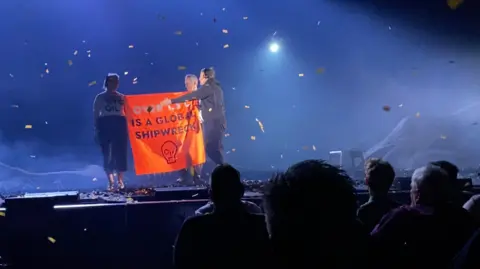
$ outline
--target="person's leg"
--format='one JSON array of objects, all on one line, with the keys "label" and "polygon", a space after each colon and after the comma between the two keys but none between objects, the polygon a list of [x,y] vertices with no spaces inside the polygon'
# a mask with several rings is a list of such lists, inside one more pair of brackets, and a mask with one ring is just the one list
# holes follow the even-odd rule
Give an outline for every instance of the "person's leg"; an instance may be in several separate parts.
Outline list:
[{"label": "person's leg", "polygon": [[116,127],[117,131],[114,139],[114,143],[112,145],[112,155],[114,160],[115,168],[117,172],[118,188],[122,191],[125,187],[124,180],[124,174],[128,168],[128,133],[126,121],[125,117],[118,117],[116,120]]},{"label": "person's leg", "polygon": [[207,133],[207,137],[206,150],[207,155],[216,165],[220,165],[224,163],[224,156],[223,151],[224,153],[223,141],[225,130],[225,128],[222,123],[218,122],[214,122],[208,127],[210,128]]},{"label": "person's leg", "polygon": [[104,134],[99,134],[99,140],[103,157],[103,165],[107,178],[109,182],[108,190],[110,191],[113,190],[114,186],[114,175],[112,167],[111,148],[112,143],[108,139],[108,137]]}]

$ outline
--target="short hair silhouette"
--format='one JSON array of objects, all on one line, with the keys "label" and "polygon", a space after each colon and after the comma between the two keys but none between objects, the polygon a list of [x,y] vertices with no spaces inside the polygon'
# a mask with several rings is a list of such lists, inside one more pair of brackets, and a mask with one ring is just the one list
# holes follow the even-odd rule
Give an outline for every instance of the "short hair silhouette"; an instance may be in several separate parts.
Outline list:
[{"label": "short hair silhouette", "polygon": [[214,204],[227,203],[232,203],[239,202],[243,196],[244,192],[244,187],[241,181],[240,175],[239,171],[232,166],[228,164],[223,164],[216,167],[213,171],[211,175],[210,190],[211,199]]},{"label": "short hair silhouette", "polygon": [[215,78],[216,77],[216,73],[213,67],[208,67],[210,68],[203,68],[201,71],[201,73],[204,73],[205,77],[209,79]]},{"label": "short hair silhouette", "polygon": [[390,188],[395,178],[395,173],[394,169],[391,164],[378,158],[373,158],[366,161],[365,166],[365,176],[366,184],[370,189],[370,191],[377,194],[381,194],[389,191]]},{"label": "short hair silhouette", "polygon": [[459,170],[457,166],[450,162],[443,160],[438,161],[432,162],[429,164],[440,167],[442,169],[447,173],[450,180],[451,181],[456,181],[458,176]]},{"label": "short hair silhouette", "polygon": [[276,227],[289,227],[289,229],[301,229],[306,226],[315,225],[322,222],[318,217],[319,211],[323,215],[328,217],[330,222],[336,223],[337,222],[354,221],[356,217],[357,202],[356,201],[356,192],[351,179],[344,171],[321,160],[306,160],[293,165],[284,173],[280,173],[274,176],[266,188],[264,196],[264,208],[267,214],[269,225],[273,232]]}]

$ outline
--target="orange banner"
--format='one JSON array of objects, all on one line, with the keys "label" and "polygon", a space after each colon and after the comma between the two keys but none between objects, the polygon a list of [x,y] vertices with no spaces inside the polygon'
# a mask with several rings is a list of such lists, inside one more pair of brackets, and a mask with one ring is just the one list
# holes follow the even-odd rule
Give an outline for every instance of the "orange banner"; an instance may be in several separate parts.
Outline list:
[{"label": "orange banner", "polygon": [[196,105],[191,100],[180,104],[174,104],[163,107],[159,105],[165,98],[174,98],[182,95],[186,93],[160,93],[158,94],[134,95],[126,96],[126,102],[125,104],[129,135],[133,153],[135,169],[136,175],[141,175],[170,172],[205,163],[206,159],[202,129],[199,119],[199,111]]}]

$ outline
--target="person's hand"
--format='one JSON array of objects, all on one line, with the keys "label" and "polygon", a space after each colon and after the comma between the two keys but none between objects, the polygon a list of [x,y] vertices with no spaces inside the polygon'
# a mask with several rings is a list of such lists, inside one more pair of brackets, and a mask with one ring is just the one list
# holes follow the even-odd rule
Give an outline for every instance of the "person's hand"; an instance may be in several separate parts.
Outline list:
[{"label": "person's hand", "polygon": [[171,102],[172,104],[171,99],[167,98],[165,99],[160,103],[162,106],[166,106],[171,104]]}]

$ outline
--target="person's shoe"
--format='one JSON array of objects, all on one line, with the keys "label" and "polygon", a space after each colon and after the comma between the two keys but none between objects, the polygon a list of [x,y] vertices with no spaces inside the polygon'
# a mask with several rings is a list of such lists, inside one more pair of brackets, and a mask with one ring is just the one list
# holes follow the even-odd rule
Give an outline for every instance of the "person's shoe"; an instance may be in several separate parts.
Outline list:
[{"label": "person's shoe", "polygon": [[114,191],[114,182],[109,182],[109,184],[107,190],[107,191],[112,192]]},{"label": "person's shoe", "polygon": [[119,192],[120,191],[124,191],[125,189],[125,185],[123,181],[118,181]]}]

